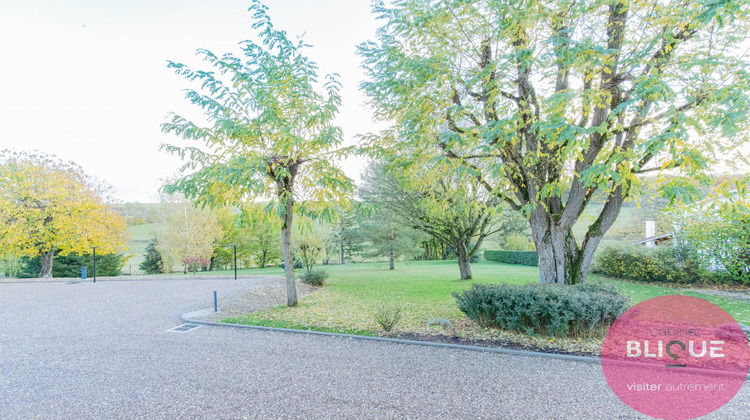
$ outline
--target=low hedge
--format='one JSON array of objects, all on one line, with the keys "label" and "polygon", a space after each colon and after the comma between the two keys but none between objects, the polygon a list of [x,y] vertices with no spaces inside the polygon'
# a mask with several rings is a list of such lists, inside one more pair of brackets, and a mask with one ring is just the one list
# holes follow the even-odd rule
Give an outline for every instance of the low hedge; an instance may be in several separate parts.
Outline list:
[{"label": "low hedge", "polygon": [[530,266],[538,266],[538,253],[535,251],[514,251],[492,250],[486,250],[484,253],[484,260],[510,264],[514,264]]},{"label": "low hedge", "polygon": [[597,255],[594,272],[617,278],[651,282],[686,283],[714,282],[721,281],[721,277],[705,269],[696,251],[685,245],[675,245],[650,248],[639,246],[609,247],[604,249]]},{"label": "low hedge", "polygon": [[569,286],[529,284],[525,285],[512,285],[506,284],[492,285],[474,284],[471,289],[462,293],[454,292],[459,308],[464,314],[482,327],[495,328],[523,332],[530,335],[565,336],[587,337],[594,336],[602,336],[619,315],[629,308],[629,298],[613,284],[590,283]]}]

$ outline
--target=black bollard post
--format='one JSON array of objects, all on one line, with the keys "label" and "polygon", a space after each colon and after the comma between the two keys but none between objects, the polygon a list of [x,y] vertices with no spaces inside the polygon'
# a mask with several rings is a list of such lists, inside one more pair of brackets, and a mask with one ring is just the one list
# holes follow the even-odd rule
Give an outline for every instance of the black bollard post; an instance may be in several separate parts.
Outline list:
[{"label": "black bollard post", "polygon": [[213,291],[214,303],[214,312],[218,312],[217,301],[217,294],[216,290]]}]

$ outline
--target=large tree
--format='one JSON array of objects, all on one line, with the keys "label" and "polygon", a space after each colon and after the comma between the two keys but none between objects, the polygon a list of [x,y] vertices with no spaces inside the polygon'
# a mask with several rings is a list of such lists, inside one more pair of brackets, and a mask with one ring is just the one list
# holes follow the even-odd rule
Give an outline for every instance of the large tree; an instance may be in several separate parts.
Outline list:
[{"label": "large tree", "polygon": [[198,169],[165,188],[169,191],[178,191],[202,205],[217,206],[247,202],[259,198],[267,198],[281,223],[281,238],[287,285],[287,305],[293,306],[297,304],[292,255],[291,232],[295,212],[331,215],[330,206],[348,199],[354,183],[336,166],[337,159],[344,156],[346,149],[336,149],[342,143],[342,130],[332,123],[341,102],[337,75],[327,75],[320,94],[316,64],[303,54],[306,46],[301,39],[295,43],[287,38],[286,32],[274,28],[264,5],[255,0],[250,7],[254,19],[253,28],[258,30],[258,41],[250,40],[239,42],[244,58],[230,53],[219,56],[207,50],[199,50],[198,54],[216,71],[195,70],[183,64],[170,62],[168,66],[189,80],[201,82],[200,90],[188,89],[186,97],[203,111],[208,124],[190,121],[178,115],[162,126],[163,131],[201,142],[206,148],[165,146],[166,150],[189,160],[184,169]]},{"label": "large tree", "polygon": [[409,163],[403,165],[398,162],[413,160],[409,155],[403,155],[390,161],[385,160],[372,162],[363,175],[363,184],[359,191],[361,198],[367,203],[387,212],[398,223],[425,233],[443,243],[452,247],[457,253],[461,280],[472,279],[470,260],[478,251],[485,238],[506,229],[506,224],[497,214],[502,200],[482,189],[473,177],[451,172],[449,165],[441,165],[431,168]]},{"label": "large tree", "polygon": [[72,162],[64,162],[51,155],[29,152],[12,152],[7,150],[0,152],[0,253],[11,253],[19,256],[40,257],[41,265],[40,278],[51,278],[53,259],[56,253],[65,256],[72,253],[87,254],[95,247],[103,254],[116,252],[126,244],[128,238],[125,221],[114,209],[109,186],[85,174],[81,168]]},{"label": "large tree", "polygon": [[[385,22],[376,41],[359,46],[369,79],[362,86],[375,104],[377,116],[394,125],[376,140],[394,148],[438,147],[446,159],[455,160],[490,192],[527,216],[539,256],[540,283],[584,283],[596,248],[614,222],[622,205],[638,185],[638,175],[652,170],[678,174],[661,191],[671,198],[680,191],[682,180],[698,177],[709,168],[717,149],[727,156],[732,147],[746,141],[750,66],[741,44],[748,38],[750,5],[744,0],[693,1],[681,0],[632,1],[628,0],[417,0],[396,2],[392,8],[377,2],[375,11]],[[571,229],[597,193],[606,197],[583,238],[575,238]]]}]

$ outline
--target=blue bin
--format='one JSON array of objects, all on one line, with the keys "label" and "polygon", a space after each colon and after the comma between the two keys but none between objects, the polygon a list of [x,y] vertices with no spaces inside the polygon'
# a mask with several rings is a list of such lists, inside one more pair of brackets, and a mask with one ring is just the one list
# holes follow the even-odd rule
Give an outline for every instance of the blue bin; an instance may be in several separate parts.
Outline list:
[{"label": "blue bin", "polygon": [[86,279],[87,277],[87,267],[83,266],[81,270],[81,277],[82,279]]}]

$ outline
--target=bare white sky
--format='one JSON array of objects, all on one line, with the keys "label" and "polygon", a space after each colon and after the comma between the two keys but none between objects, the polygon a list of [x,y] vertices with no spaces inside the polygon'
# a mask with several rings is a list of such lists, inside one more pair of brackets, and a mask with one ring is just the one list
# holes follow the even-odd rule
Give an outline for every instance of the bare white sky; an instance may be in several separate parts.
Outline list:
[{"label": "bare white sky", "polygon": [[[0,149],[36,149],[78,163],[87,174],[97,177],[116,187],[116,198],[125,201],[155,202],[160,179],[174,175],[180,164],[179,159],[158,150],[161,143],[178,143],[178,138],[160,133],[160,126],[169,111],[190,115],[196,111],[184,98],[185,80],[166,68],[166,60],[196,64],[195,49],[206,48],[218,54],[235,50],[237,43],[253,36],[248,0],[0,0]],[[319,64],[321,75],[333,72],[341,74],[343,104],[337,122],[343,129],[348,144],[354,143],[354,135],[376,130],[358,87],[363,75],[355,48],[357,44],[373,38],[378,25],[370,10],[370,0],[266,0],[273,23],[293,36],[306,33],[304,39],[313,46],[307,54]],[[343,165],[347,175],[357,179],[362,168],[363,160],[350,159]]]}]

